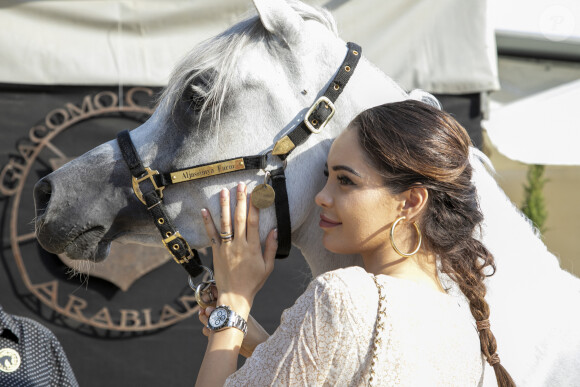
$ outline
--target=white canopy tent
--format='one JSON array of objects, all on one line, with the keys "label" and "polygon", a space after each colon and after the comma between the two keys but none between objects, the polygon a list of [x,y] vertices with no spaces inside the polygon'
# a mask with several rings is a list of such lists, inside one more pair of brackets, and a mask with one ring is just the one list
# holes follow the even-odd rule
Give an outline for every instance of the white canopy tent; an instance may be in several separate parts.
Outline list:
[{"label": "white canopy tent", "polygon": [[577,110],[580,99],[580,79],[530,96],[505,105],[493,104],[491,108],[490,119],[483,123],[490,139],[500,152],[513,160],[529,164],[560,165],[580,165],[580,151],[577,146],[580,142],[580,121]]},{"label": "white canopy tent", "polygon": [[[0,51],[0,83],[47,85],[136,85],[162,86],[167,83],[171,69],[196,44],[224,30],[253,7],[250,0],[53,0],[31,1],[6,0],[0,3]],[[493,32],[488,23],[486,1],[438,0],[436,8],[430,0],[384,0],[305,0],[309,4],[327,7],[334,14],[341,36],[346,40],[355,41],[363,47],[363,53],[374,63],[406,88],[420,88],[436,93],[474,93],[498,89],[495,42]]]},{"label": "white canopy tent", "polygon": [[[505,86],[509,87],[526,83],[534,86],[523,86],[518,91],[520,95],[512,95],[509,101],[492,101],[488,120],[482,123],[491,141],[498,151],[513,160],[529,164],[560,165],[580,165],[580,152],[578,148],[580,137],[580,121],[577,116],[578,101],[580,101],[580,31],[580,2],[572,0],[564,0],[556,2],[542,0],[538,1],[512,0],[508,1],[490,0],[490,12],[493,16],[499,52],[533,58],[548,58],[566,60],[552,67],[550,73],[543,71],[544,79],[530,79],[541,71],[518,74],[511,69],[509,76],[519,77]],[[551,66],[544,61],[538,61],[536,67]],[[568,72],[560,76],[558,72]]]}]

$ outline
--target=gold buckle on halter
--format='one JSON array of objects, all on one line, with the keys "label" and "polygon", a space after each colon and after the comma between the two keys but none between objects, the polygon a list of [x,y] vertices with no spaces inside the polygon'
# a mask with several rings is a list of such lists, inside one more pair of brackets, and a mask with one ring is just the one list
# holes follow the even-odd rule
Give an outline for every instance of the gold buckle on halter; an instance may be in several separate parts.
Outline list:
[{"label": "gold buckle on halter", "polygon": [[[312,133],[319,133],[333,116],[335,112],[335,107],[333,103],[326,96],[321,96],[311,107],[307,113],[304,119],[304,123],[307,127]],[[310,120],[310,116],[315,109],[317,108],[320,103],[325,103],[327,108],[331,108],[331,112],[329,115],[320,125],[319,129],[315,128],[313,123]]]},{"label": "gold buckle on halter", "polygon": [[139,183],[148,179],[150,179],[151,183],[152,183],[155,190],[158,194],[160,198],[164,198],[162,192],[165,187],[158,187],[153,177],[154,176],[160,173],[156,170],[152,170],[145,166],[146,173],[138,178],[132,176],[132,184],[134,193],[141,202],[146,205],[146,201],[144,200],[143,195],[139,187]]},{"label": "gold buckle on halter", "polygon": [[[193,252],[188,244],[177,230],[175,233],[162,240],[165,246],[172,254],[175,261],[180,264],[188,263],[190,259],[194,256]],[[179,259],[174,255],[179,251],[180,247],[177,243],[171,245],[171,242],[176,239],[180,239],[186,249],[187,255]]]}]

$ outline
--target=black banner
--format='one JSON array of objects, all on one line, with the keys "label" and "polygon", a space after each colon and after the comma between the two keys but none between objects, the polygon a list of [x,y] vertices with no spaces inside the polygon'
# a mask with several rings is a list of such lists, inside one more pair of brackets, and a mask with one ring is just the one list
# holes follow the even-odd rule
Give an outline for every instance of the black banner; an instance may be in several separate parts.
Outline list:
[{"label": "black banner", "polygon": [[[119,90],[115,87],[37,87],[18,85],[0,85],[0,207],[2,242],[0,274],[0,303],[6,312],[37,320],[55,333],[63,346],[81,386],[157,386],[162,385],[189,386],[194,383],[205,349],[206,339],[201,333],[196,304],[182,268],[173,262],[164,247],[150,248],[113,244],[109,258],[102,264],[71,262],[67,257],[45,252],[34,238],[34,207],[32,191],[35,182],[63,164],[100,144],[115,138],[117,131],[137,127],[151,115],[158,88],[130,87]],[[309,282],[308,269],[300,254],[295,251],[289,259],[277,261],[274,272],[257,298],[252,313],[270,334],[275,330],[283,309],[289,307]],[[207,253],[201,257],[208,265],[211,261],[211,255]]]}]

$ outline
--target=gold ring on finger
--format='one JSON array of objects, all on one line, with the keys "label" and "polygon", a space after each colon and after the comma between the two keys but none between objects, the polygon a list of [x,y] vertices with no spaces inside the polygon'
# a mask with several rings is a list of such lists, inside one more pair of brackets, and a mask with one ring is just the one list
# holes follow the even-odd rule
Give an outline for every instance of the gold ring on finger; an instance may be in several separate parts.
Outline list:
[{"label": "gold ring on finger", "polygon": [[220,232],[220,240],[221,238],[222,242],[231,241],[233,237],[233,233],[229,232]]}]

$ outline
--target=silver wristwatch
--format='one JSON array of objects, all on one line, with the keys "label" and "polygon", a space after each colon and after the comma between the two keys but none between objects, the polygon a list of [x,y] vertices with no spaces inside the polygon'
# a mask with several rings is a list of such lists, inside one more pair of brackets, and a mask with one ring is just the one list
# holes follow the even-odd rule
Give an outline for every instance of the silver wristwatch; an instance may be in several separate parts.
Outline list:
[{"label": "silver wristwatch", "polygon": [[242,317],[225,305],[221,305],[216,307],[212,312],[209,317],[207,327],[209,330],[216,331],[220,331],[224,329],[232,327],[236,328],[240,330],[246,335],[247,331],[247,323]]}]

